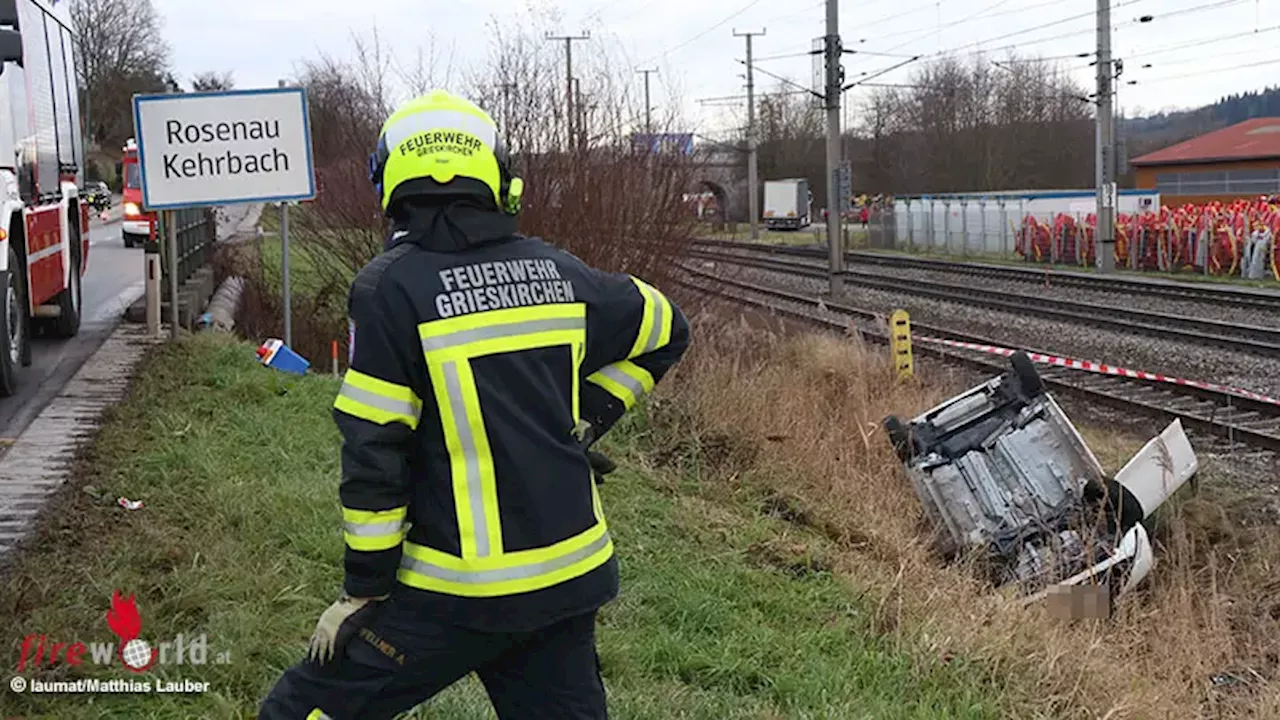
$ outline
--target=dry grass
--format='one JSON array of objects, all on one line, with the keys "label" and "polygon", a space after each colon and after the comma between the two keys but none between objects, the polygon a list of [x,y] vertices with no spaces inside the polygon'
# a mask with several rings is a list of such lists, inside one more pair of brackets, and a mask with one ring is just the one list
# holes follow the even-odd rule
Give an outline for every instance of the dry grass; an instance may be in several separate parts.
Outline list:
[{"label": "dry grass", "polygon": [[[877,624],[902,649],[930,663],[959,654],[990,665],[994,671],[1025,677],[1042,697],[1045,717],[1188,718],[1280,717],[1280,696],[1267,680],[1280,664],[1280,584],[1275,567],[1280,538],[1276,528],[1245,530],[1232,520],[1230,503],[1249,501],[1212,492],[1213,462],[1203,472],[1206,489],[1201,496],[1176,498],[1150,525],[1160,560],[1150,582],[1123,600],[1111,622],[1054,622],[1041,608],[1018,609],[961,567],[944,567],[928,549],[928,532],[914,494],[878,424],[886,414],[914,415],[955,391],[925,378],[911,386],[893,386],[883,352],[848,340],[810,335],[779,336],[721,316],[695,319],[696,343],[653,406],[654,447],[666,449],[654,461],[702,468],[704,492],[758,493],[769,508],[797,522],[815,526],[844,548],[835,563],[854,585],[866,591],[879,608]],[[1141,443],[1106,430],[1087,432],[1101,461],[1114,471]]]}]

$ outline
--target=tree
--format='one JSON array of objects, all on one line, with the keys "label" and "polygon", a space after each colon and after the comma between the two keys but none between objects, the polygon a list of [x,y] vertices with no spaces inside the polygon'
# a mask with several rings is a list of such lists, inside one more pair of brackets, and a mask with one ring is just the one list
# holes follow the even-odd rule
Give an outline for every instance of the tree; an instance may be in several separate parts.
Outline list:
[{"label": "tree", "polygon": [[224,73],[210,71],[197,74],[191,79],[191,87],[193,92],[201,92],[224,91],[234,89],[234,82],[232,73],[228,72]]},{"label": "tree", "polygon": [[87,142],[99,141],[109,148],[121,145],[132,133],[132,95],[136,93],[170,91],[175,85],[169,69],[169,48],[162,35],[160,17],[150,0],[71,0],[70,11],[77,44],[76,70],[82,96],[81,104],[89,118],[85,133]]}]

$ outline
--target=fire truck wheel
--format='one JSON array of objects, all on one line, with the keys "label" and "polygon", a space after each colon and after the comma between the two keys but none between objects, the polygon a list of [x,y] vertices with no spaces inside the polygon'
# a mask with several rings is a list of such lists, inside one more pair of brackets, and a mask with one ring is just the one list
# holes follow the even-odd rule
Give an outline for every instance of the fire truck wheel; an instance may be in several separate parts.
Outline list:
[{"label": "fire truck wheel", "polygon": [[0,397],[11,397],[17,391],[17,371],[20,366],[29,364],[29,336],[27,330],[27,307],[25,287],[17,253],[11,245],[9,251],[9,271],[0,274],[0,298],[3,304],[0,308],[0,359]]},{"label": "fire truck wheel", "polygon": [[80,270],[81,264],[78,248],[80,242],[79,233],[72,230],[72,244],[74,249],[71,253],[71,263],[69,285],[56,299],[61,312],[52,325],[53,334],[58,337],[65,338],[74,337],[79,331],[82,313],[81,276]]}]

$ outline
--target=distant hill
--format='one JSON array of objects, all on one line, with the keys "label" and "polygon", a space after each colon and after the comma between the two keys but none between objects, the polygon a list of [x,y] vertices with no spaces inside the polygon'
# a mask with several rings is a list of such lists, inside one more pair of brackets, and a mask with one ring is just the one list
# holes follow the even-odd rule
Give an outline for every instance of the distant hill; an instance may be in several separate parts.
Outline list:
[{"label": "distant hill", "polygon": [[1265,90],[1241,93],[1225,97],[1215,103],[1190,110],[1154,114],[1144,117],[1123,119],[1119,133],[1126,141],[1128,157],[1132,158],[1191,138],[1204,133],[1257,117],[1280,116],[1280,87],[1272,87]]}]

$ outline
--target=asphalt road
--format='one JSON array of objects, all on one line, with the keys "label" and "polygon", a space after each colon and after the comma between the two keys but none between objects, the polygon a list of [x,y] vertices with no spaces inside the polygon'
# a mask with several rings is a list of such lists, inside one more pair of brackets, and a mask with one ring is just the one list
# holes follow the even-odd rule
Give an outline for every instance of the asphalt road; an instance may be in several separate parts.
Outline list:
[{"label": "asphalt road", "polygon": [[[83,312],[81,329],[76,337],[64,340],[37,338],[32,339],[32,366],[20,369],[18,393],[12,397],[0,399],[0,444],[6,445],[20,434],[115,329],[127,308],[144,293],[144,257],[142,248],[124,248],[118,216],[105,224],[95,217],[91,220],[90,247],[86,273],[82,281]],[[226,237],[244,215],[248,208],[224,208],[219,214],[219,237]]]}]

